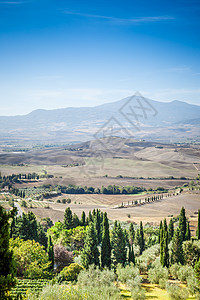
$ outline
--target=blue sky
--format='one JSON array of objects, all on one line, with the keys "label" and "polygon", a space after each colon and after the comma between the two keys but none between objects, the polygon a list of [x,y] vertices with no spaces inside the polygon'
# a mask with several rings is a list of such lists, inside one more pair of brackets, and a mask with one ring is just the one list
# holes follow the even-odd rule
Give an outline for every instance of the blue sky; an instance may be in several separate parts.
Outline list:
[{"label": "blue sky", "polygon": [[137,1],[117,0],[113,1],[51,0],[0,1],[0,115],[7,115],[24,114],[38,108],[51,109],[72,106],[92,106],[121,99],[139,91],[142,95],[155,100],[166,101],[180,100],[195,104],[200,104],[200,0],[153,1],[145,0]]}]

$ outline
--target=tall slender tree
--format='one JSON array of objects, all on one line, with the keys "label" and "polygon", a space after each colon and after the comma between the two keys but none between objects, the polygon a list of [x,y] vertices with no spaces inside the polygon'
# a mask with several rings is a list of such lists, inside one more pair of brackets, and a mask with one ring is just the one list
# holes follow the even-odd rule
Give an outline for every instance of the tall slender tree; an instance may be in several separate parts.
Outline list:
[{"label": "tall slender tree", "polygon": [[75,228],[80,225],[80,221],[77,215],[74,213],[72,217],[72,227]]},{"label": "tall slender tree", "polygon": [[72,212],[69,206],[68,208],[66,208],[64,216],[64,225],[65,229],[69,229],[73,228],[72,216]]},{"label": "tall slender tree", "polygon": [[138,246],[140,245],[140,231],[138,227],[135,233],[134,244]]},{"label": "tall slender tree", "polygon": [[163,261],[163,266],[168,268],[169,266],[169,256],[168,241],[168,231],[166,231],[164,235],[164,245],[163,254],[164,252]]},{"label": "tall slender tree", "polygon": [[174,224],[172,219],[171,218],[168,226],[168,241],[169,243],[172,239],[174,234]]},{"label": "tall slender tree", "polygon": [[33,240],[38,241],[37,224],[38,226],[35,214],[32,212],[28,212],[28,214],[24,214],[24,217],[28,219],[27,220],[26,224],[28,224],[28,229],[27,227],[28,233],[27,239],[29,239]]},{"label": "tall slender tree", "polygon": [[133,244],[131,246],[129,243],[129,249],[128,258],[128,262],[131,263],[135,264],[135,257],[134,253]]},{"label": "tall slender tree", "polygon": [[88,226],[90,222],[93,222],[93,217],[91,212],[90,210],[88,215],[87,222]]},{"label": "tall slender tree", "polygon": [[189,222],[187,221],[186,229],[185,240],[190,240],[191,238],[191,234],[190,229]]},{"label": "tall slender tree", "polygon": [[44,246],[45,249],[47,249],[48,239],[42,225],[38,222],[37,225],[37,233],[38,241],[40,244],[40,245]]},{"label": "tall slender tree", "polygon": [[103,218],[103,229],[102,238],[101,255],[101,267],[104,268],[105,266],[109,268],[110,268],[111,264],[111,245],[110,240],[109,225],[107,215],[107,214],[105,211]]},{"label": "tall slender tree", "polygon": [[91,222],[88,227],[85,239],[85,243],[84,248],[81,255],[81,260],[83,265],[86,269],[92,264],[99,266],[99,257],[98,244],[97,233],[95,228],[93,222]]},{"label": "tall slender tree", "polygon": [[196,233],[198,241],[200,238],[200,208],[198,211],[198,218],[197,231]]},{"label": "tall slender tree", "polygon": [[51,262],[50,266],[50,270],[53,271],[54,269],[54,249],[51,237],[51,235],[48,236],[48,241],[47,252],[50,263]]},{"label": "tall slender tree", "polygon": [[186,222],[187,222],[185,214],[185,209],[186,208],[182,207],[179,217],[179,228],[180,236],[183,242],[185,240],[186,228]]},{"label": "tall slender tree", "polygon": [[167,222],[165,217],[163,224],[163,230],[166,232],[168,228],[167,226]]},{"label": "tall slender tree", "polygon": [[15,267],[13,261],[13,255],[12,251],[9,250],[9,219],[14,217],[16,211],[14,208],[11,212],[7,212],[2,208],[4,207],[0,206],[0,299],[4,300],[5,299],[9,299],[7,293],[15,284]]},{"label": "tall slender tree", "polygon": [[160,240],[160,262],[163,267],[169,267],[169,257],[168,240],[168,233],[167,228],[165,224],[165,222],[164,221],[163,227],[161,231]]},{"label": "tall slender tree", "polygon": [[134,228],[133,223],[130,223],[129,230],[129,234],[130,244],[132,245],[134,242],[135,235],[135,231]]},{"label": "tall slender tree", "polygon": [[160,221],[159,231],[158,240],[159,244],[160,242],[161,231],[163,227],[162,221]]},{"label": "tall slender tree", "polygon": [[143,225],[141,220],[140,223],[140,227],[139,231],[140,235],[140,246],[139,244],[140,248],[140,254],[142,254],[142,253],[145,249],[145,243],[144,238]]},{"label": "tall slender tree", "polygon": [[121,227],[120,222],[118,225],[117,221],[115,221],[114,226],[112,233],[112,239],[111,243],[112,251],[112,262],[115,268],[118,263],[125,265],[126,259],[126,255],[127,251],[126,246],[126,238],[125,238],[123,229]]},{"label": "tall slender tree", "polygon": [[163,226],[160,231],[160,262],[162,266],[163,264],[163,255],[164,241],[164,233]]},{"label": "tall slender tree", "polygon": [[83,210],[81,217],[80,224],[83,226],[87,225],[86,224],[86,216],[84,211]]},{"label": "tall slender tree", "polygon": [[177,230],[176,230],[172,240],[171,257],[171,262],[172,264],[176,263],[180,263],[183,264],[184,262],[183,250],[182,245],[182,238],[179,227]]},{"label": "tall slender tree", "polygon": [[101,242],[102,235],[100,234],[102,233],[101,230],[101,220],[100,211],[97,209],[95,213],[93,218],[95,227],[97,232],[98,244]]}]

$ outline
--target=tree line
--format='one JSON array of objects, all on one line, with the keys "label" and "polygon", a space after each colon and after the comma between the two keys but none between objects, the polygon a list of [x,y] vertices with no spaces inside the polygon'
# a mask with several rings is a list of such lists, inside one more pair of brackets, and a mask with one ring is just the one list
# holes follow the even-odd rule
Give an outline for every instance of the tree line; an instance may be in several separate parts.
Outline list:
[{"label": "tree line", "polygon": [[[130,222],[128,229],[123,227],[123,224],[117,221],[112,223],[108,220],[107,213],[103,213],[98,209],[89,212],[88,217],[83,211],[80,219],[76,214],[73,214],[70,208],[66,208],[63,222],[57,222],[54,224],[47,218],[40,222],[37,221],[35,215],[31,212],[20,217],[16,217],[16,210],[14,207],[10,212],[6,212],[0,205],[0,298],[4,300],[7,292],[11,287],[15,285],[15,270],[17,266],[18,275],[27,278],[47,278],[52,276],[55,271],[55,264],[64,261],[69,261],[70,266],[65,268],[66,264],[60,265],[63,270],[63,277],[68,276],[73,273],[74,268],[81,270],[81,267],[71,263],[75,258],[80,256],[80,263],[87,271],[93,265],[101,270],[108,269],[112,269],[121,274],[130,265],[130,270],[134,270],[133,266],[139,266],[141,260],[141,269],[144,255],[145,261],[151,261],[152,257],[146,258],[146,250],[159,246],[160,256],[160,263],[163,268],[168,268],[177,264],[182,265],[192,261],[192,264],[200,274],[200,263],[198,264],[198,260],[200,256],[199,249],[195,250],[194,245],[185,243],[191,241],[191,235],[188,221],[185,215],[185,210],[183,207],[178,218],[178,225],[176,229],[173,218],[167,225],[166,219],[160,223],[159,229],[153,228],[152,227],[145,229],[142,222],[137,226]],[[200,239],[200,210],[198,210],[198,218],[197,239]],[[75,249],[70,253],[64,245],[69,245],[73,239],[70,249]],[[153,274],[156,274],[156,266]],[[137,248],[138,253],[134,254]],[[11,222],[9,226],[9,219]],[[13,256],[15,256],[15,263]]]}]

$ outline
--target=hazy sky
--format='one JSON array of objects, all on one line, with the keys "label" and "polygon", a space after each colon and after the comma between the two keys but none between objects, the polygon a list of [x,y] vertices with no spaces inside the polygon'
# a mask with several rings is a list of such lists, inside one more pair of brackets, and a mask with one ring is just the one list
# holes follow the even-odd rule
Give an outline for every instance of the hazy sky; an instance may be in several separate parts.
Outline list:
[{"label": "hazy sky", "polygon": [[72,106],[93,106],[107,102],[118,100],[133,94],[137,91],[150,98],[163,101],[181,100],[200,105],[200,0],[188,0],[159,1],[141,0],[136,1],[118,0],[113,1],[81,0],[32,0],[22,1],[18,0],[8,1],[0,0],[0,115],[7,115],[24,114],[38,108],[51,109]]}]

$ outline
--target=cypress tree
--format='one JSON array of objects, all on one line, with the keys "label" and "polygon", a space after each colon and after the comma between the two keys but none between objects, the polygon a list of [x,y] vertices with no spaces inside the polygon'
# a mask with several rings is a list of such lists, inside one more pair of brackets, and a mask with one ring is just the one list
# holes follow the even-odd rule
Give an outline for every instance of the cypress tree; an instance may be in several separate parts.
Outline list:
[{"label": "cypress tree", "polygon": [[94,225],[96,229],[97,232],[98,244],[101,242],[101,221],[100,212],[97,208],[97,210],[94,215],[93,219],[94,221]]},{"label": "cypress tree", "polygon": [[98,242],[96,230],[94,227],[94,226],[93,222],[91,222],[88,227],[85,239],[85,243],[84,248],[81,255],[81,260],[83,265],[86,269],[92,264],[99,266],[99,259]]},{"label": "cypress tree", "polygon": [[28,212],[28,214],[24,214],[24,218],[26,219],[26,218],[28,219],[24,222],[27,224],[27,232],[28,230],[26,238],[28,240],[35,240],[36,242],[38,241],[38,237],[37,226],[38,226],[35,214],[32,212]]},{"label": "cypress tree", "polygon": [[135,245],[138,245],[139,247],[140,243],[140,233],[139,229],[137,229],[135,234],[135,238],[134,241]]},{"label": "cypress tree", "polygon": [[92,214],[92,219],[94,222],[95,214],[96,216],[96,211],[97,210],[93,209]]},{"label": "cypress tree", "polygon": [[163,229],[165,233],[167,230],[167,224],[166,219],[165,217],[163,224]]},{"label": "cypress tree", "polygon": [[166,230],[164,228],[164,225],[162,231],[161,229],[160,246],[160,262],[163,267],[167,267],[168,269],[169,265],[169,257],[168,240],[168,231]]},{"label": "cypress tree", "polygon": [[169,266],[169,256],[168,241],[168,232],[166,231],[165,235],[164,250],[164,266],[168,268]]},{"label": "cypress tree", "polygon": [[115,267],[118,263],[125,265],[126,259],[126,238],[125,238],[123,229],[121,227],[120,222],[118,225],[117,221],[115,221],[113,230],[112,235],[112,240],[111,244],[112,248],[112,262]]},{"label": "cypress tree", "polygon": [[163,258],[164,254],[163,256],[164,242],[164,234],[163,230],[164,232],[163,227],[160,231],[160,262],[163,267],[163,262],[164,260]]},{"label": "cypress tree", "polygon": [[47,252],[50,263],[51,261],[50,268],[49,268],[52,272],[54,269],[54,249],[52,241],[50,234],[48,237],[48,241]]},{"label": "cypress tree", "polygon": [[179,227],[177,229],[172,239],[172,245],[171,262],[172,264],[176,263],[180,263],[182,264],[184,263],[184,259],[182,245],[182,238]]},{"label": "cypress tree", "polygon": [[133,245],[129,245],[129,251],[128,262],[131,263],[135,264],[135,257],[134,252]]},{"label": "cypress tree", "polygon": [[15,267],[13,261],[13,255],[12,251],[9,250],[9,219],[14,217],[16,210],[17,209],[13,209],[11,212],[7,212],[2,208],[4,207],[0,206],[0,299],[5,300],[3,299],[8,299],[7,293],[15,284],[15,277],[14,279],[15,271]]},{"label": "cypress tree", "polygon": [[102,225],[103,221],[104,213],[102,211],[101,213],[99,209],[100,215],[100,222]]},{"label": "cypress tree", "polygon": [[186,229],[185,240],[190,240],[191,238],[191,234],[190,229],[189,222],[187,221]]},{"label": "cypress tree", "polygon": [[10,238],[14,237],[16,224],[15,219],[15,218],[14,216],[11,222],[10,229]]},{"label": "cypress tree", "polygon": [[70,208],[69,207],[65,210],[64,219],[64,225],[65,229],[69,229],[73,228],[72,217],[72,212]]},{"label": "cypress tree", "polygon": [[160,241],[161,231],[163,226],[162,225],[162,221],[160,221],[159,232],[158,239],[158,243],[160,243]]},{"label": "cypress tree", "polygon": [[80,222],[80,221],[77,215],[74,213],[72,219],[72,227],[75,228],[78,226],[79,226]]},{"label": "cypress tree", "polygon": [[39,223],[37,223],[37,231],[38,241],[40,244],[40,245],[44,246],[45,249],[47,249],[47,245],[48,239],[42,225]]},{"label": "cypress tree", "polygon": [[143,250],[144,252],[145,246],[144,235],[142,221],[140,223],[140,231],[139,229],[140,237],[140,246],[139,244],[140,248],[140,254],[142,254]]},{"label": "cypress tree", "polygon": [[182,207],[179,217],[179,226],[180,236],[183,242],[185,240],[186,228],[186,222],[185,209],[186,208]]},{"label": "cypress tree", "polygon": [[168,241],[169,243],[172,239],[174,234],[174,224],[172,219],[171,218],[168,226]]},{"label": "cypress tree", "polygon": [[105,266],[109,268],[110,268],[111,264],[111,245],[110,240],[109,225],[107,215],[107,214],[105,211],[103,218],[103,231],[102,238],[101,255],[101,267],[104,268]]},{"label": "cypress tree", "polygon": [[198,210],[198,222],[196,236],[197,234],[197,238],[199,241],[200,237],[200,210]]},{"label": "cypress tree", "polygon": [[130,223],[129,232],[129,237],[131,246],[132,245],[134,241],[135,236],[135,232],[134,228],[133,223]]},{"label": "cypress tree", "polygon": [[126,229],[124,229],[124,235],[126,243],[127,248],[128,247],[130,243],[129,242],[129,235]]},{"label": "cypress tree", "polygon": [[82,226],[85,226],[86,224],[86,216],[84,211],[83,210],[81,217],[81,221],[80,222]]},{"label": "cypress tree", "polygon": [[89,211],[88,218],[88,226],[90,222],[93,222],[93,219],[91,211]]}]

